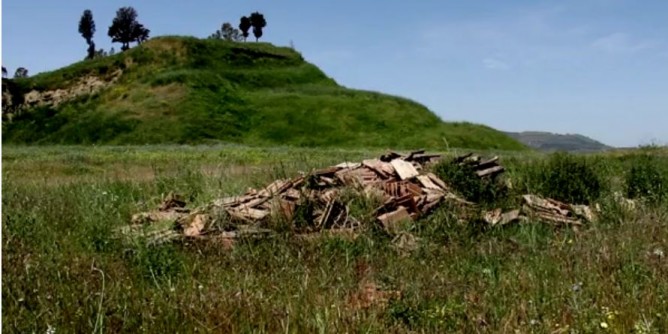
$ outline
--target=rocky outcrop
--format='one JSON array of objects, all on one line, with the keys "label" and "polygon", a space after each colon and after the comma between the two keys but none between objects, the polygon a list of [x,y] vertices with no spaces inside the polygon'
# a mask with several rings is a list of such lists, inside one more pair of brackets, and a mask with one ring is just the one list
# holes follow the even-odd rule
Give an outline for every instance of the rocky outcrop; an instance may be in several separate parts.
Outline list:
[{"label": "rocky outcrop", "polygon": [[24,105],[29,108],[38,106],[49,105],[54,107],[64,102],[71,100],[80,96],[94,94],[111,85],[121,76],[122,72],[121,70],[117,70],[107,78],[103,79],[92,75],[83,77],[74,84],[67,88],[45,91],[32,90],[25,95],[25,100]]}]

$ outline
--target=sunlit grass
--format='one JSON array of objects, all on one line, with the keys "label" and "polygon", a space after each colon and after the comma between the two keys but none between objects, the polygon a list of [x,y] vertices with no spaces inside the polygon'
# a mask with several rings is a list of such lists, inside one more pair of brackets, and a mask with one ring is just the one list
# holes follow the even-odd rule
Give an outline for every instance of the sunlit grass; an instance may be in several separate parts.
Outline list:
[{"label": "sunlit grass", "polygon": [[[2,183],[3,329],[8,332],[44,334],[49,326],[59,332],[144,332],[493,332],[600,332],[603,321],[611,332],[630,332],[634,327],[647,325],[657,333],[668,331],[668,210],[665,204],[641,206],[637,212],[618,212],[609,193],[623,189],[622,180],[633,164],[633,157],[602,156],[604,165],[596,170],[611,188],[602,195],[601,205],[611,213],[577,231],[540,224],[517,225],[491,229],[479,224],[458,222],[454,209],[445,206],[410,228],[418,240],[415,250],[399,250],[388,236],[371,229],[355,238],[343,237],[301,238],[286,232],[264,240],[243,240],[230,249],[214,241],[149,247],[124,243],[114,237],[114,230],[128,223],[132,214],[154,208],[166,192],[177,191],[195,206],[227,194],[237,194],[249,187],[261,187],[275,178],[343,161],[355,161],[384,153],[379,150],[256,148],[231,146],[65,147],[9,147],[3,147]],[[385,291],[401,291],[401,297],[360,310],[352,301],[368,282]],[[531,163],[544,157],[534,154],[508,154],[501,157],[510,178],[519,179]]]}]

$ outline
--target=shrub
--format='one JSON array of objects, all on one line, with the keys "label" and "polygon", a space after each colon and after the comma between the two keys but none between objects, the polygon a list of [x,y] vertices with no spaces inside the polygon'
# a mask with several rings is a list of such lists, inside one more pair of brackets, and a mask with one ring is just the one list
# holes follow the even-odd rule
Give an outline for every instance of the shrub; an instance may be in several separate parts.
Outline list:
[{"label": "shrub", "polygon": [[474,170],[467,166],[458,164],[451,161],[443,161],[435,166],[434,171],[438,177],[443,180],[462,196],[466,199],[473,202],[484,204],[493,204],[499,200],[506,197],[507,193],[507,189],[503,183],[498,179],[483,179],[477,176]]},{"label": "shrub", "polygon": [[589,204],[600,197],[603,187],[603,183],[594,166],[586,157],[580,157],[565,153],[560,152],[551,154],[547,160],[541,163],[537,163],[531,172],[530,183],[533,183],[533,187],[540,195],[549,197],[564,202],[580,204]]},{"label": "shrub", "polygon": [[653,155],[642,155],[635,157],[632,161],[631,168],[625,179],[626,195],[630,198],[645,198],[652,203],[659,203],[668,197],[668,181],[662,170],[660,162]]}]

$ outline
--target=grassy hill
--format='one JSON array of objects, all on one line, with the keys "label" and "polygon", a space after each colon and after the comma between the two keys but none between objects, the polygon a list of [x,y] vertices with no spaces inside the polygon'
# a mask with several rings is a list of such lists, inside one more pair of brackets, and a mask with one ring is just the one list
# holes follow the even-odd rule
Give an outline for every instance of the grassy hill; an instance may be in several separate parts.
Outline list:
[{"label": "grassy hill", "polygon": [[607,150],[613,148],[586,136],[575,134],[556,134],[547,132],[531,131],[523,132],[504,132],[509,136],[530,147],[545,151],[558,151],[581,152],[591,152]]},{"label": "grassy hill", "polygon": [[467,123],[444,123],[424,106],[406,99],[372,92],[349,89],[340,86],[315,66],[306,62],[299,53],[289,48],[276,47],[266,43],[240,43],[184,37],[159,37],[120,54],[93,60],[80,62],[58,70],[15,81],[14,95],[25,95],[24,110],[11,115],[11,121],[3,120],[3,141],[7,143],[52,144],[124,144],[229,142],[253,145],[330,146],[346,147],[441,148],[446,146],[489,149],[518,150],[526,147],[504,134],[486,126]]}]

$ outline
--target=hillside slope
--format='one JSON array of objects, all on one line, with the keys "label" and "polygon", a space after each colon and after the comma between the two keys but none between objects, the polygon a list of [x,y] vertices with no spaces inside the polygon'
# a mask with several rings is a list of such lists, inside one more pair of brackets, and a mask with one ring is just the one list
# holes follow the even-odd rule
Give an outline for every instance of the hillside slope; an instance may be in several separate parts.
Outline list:
[{"label": "hillside slope", "polygon": [[348,89],[340,86],[315,66],[304,61],[300,54],[289,48],[276,47],[266,43],[239,43],[183,37],[159,37],[120,54],[89,61],[83,61],[58,70],[15,81],[12,101],[24,108],[19,112],[3,109],[3,141],[11,143],[106,144],[183,143],[228,142],[255,145],[326,146],[354,147],[431,148],[446,147],[488,148],[513,150],[526,148],[504,134],[489,127],[467,123],[445,123],[423,106],[407,99],[371,92]]},{"label": "hillside slope", "polygon": [[558,151],[581,152],[588,152],[601,151],[611,149],[611,147],[600,142],[585,136],[577,134],[556,134],[547,132],[533,131],[526,131],[524,132],[504,132],[509,136],[530,147],[545,151]]}]

